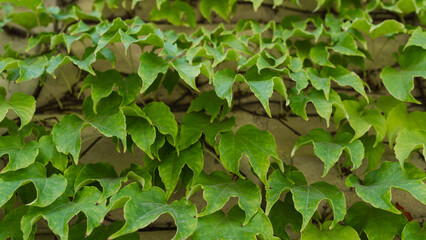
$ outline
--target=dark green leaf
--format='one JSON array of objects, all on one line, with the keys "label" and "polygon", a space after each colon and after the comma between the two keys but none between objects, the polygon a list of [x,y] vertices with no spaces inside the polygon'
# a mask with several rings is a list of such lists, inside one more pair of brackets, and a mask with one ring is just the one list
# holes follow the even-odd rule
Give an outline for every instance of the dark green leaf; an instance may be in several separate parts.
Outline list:
[{"label": "dark green leaf", "polygon": [[203,156],[203,150],[201,144],[198,142],[189,148],[185,150],[180,152],[179,155],[175,152],[170,152],[161,157],[161,162],[158,167],[159,174],[167,190],[166,195],[168,199],[173,192],[175,188],[178,183],[179,177],[181,174],[182,169],[186,164],[193,172],[193,182],[195,183],[203,168],[204,161]]},{"label": "dark green leaf", "polygon": [[288,224],[290,224],[294,232],[299,232],[301,228],[302,224],[302,215],[294,209],[294,204],[291,195],[287,194],[285,198],[284,202],[280,201],[277,201],[272,208],[268,216],[272,224],[274,231],[274,235],[279,237],[284,240],[289,240],[291,239],[288,235],[285,228]]},{"label": "dark green leaf", "polygon": [[[4,240],[9,238],[10,236],[12,240],[24,239],[23,238],[23,234],[20,227],[20,222],[22,218],[26,213],[28,208],[26,206],[22,206],[13,210],[4,217],[0,223],[0,239]],[[33,230],[31,234],[30,233],[30,237],[34,238],[35,228],[33,228]]]},{"label": "dark green leaf", "polygon": [[[86,223],[84,222],[79,223],[72,226],[69,232],[69,240],[79,240],[83,239],[90,240],[107,240],[110,235],[118,230],[123,226],[124,222],[120,221],[114,221],[108,226],[103,225],[94,229],[92,233],[88,236],[86,234]],[[117,238],[117,240],[140,240],[140,235],[136,232]]]},{"label": "dark green leaf", "polygon": [[345,221],[347,225],[352,227],[360,234],[364,231],[369,240],[390,240],[394,239],[395,235],[399,235],[407,221],[403,215],[399,215],[395,214],[379,209],[374,208],[370,206],[363,202],[357,202],[353,204],[349,210]]},{"label": "dark green leaf", "polygon": [[203,110],[211,115],[211,123],[216,118],[222,109],[222,105],[223,107],[223,111],[225,111],[227,106],[225,101],[217,97],[216,93],[213,91],[210,91],[206,92],[202,92],[197,98],[192,101],[190,106],[187,111],[188,113],[192,112],[196,111],[195,112]]}]

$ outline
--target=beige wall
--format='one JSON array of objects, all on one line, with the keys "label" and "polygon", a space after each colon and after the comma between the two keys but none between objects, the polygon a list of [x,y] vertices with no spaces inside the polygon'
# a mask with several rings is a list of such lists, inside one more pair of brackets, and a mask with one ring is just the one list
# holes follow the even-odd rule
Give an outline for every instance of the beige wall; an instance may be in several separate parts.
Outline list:
[{"label": "beige wall", "polygon": [[[290,158],[291,150],[298,137],[285,126],[276,120],[236,111],[232,113],[237,119],[237,127],[246,124],[254,124],[261,129],[268,130],[275,136],[280,158],[286,163],[292,163],[304,173],[309,183],[324,181],[338,186],[345,194],[348,206],[355,202],[360,200],[352,189],[345,188],[345,176],[339,175],[337,168],[333,167],[326,177],[322,178],[323,164],[313,153],[311,146],[300,149],[294,158]],[[117,153],[110,139],[103,138],[81,159],[82,163],[105,161],[114,165],[119,172],[127,167],[132,163],[142,163],[143,153],[137,150],[135,154],[125,153]],[[69,64],[62,67],[57,73],[58,79],[54,79],[49,76],[37,102],[38,106],[44,105],[54,98],[61,98],[68,90],[67,85],[72,85],[77,79],[77,68]],[[367,64],[369,69],[379,68],[385,65],[391,65],[394,61],[391,54],[397,50],[397,46],[407,41],[405,36],[400,36],[394,41],[386,42],[385,38],[379,38],[373,41],[369,40],[367,44],[375,60]],[[284,8],[273,10],[268,7],[261,7],[255,14],[249,4],[239,7],[231,23],[225,23],[230,29],[239,18],[254,18],[263,22],[271,20],[280,21],[283,16],[297,13]],[[413,215],[414,219],[422,222],[426,212],[426,208],[409,194],[399,190],[392,190],[393,196],[393,202],[397,202]],[[314,128],[320,127],[326,128],[325,121],[312,116],[308,122],[302,119],[290,117],[287,122],[292,127],[303,134]],[[19,84],[7,84],[6,80],[0,79],[0,85],[7,87],[9,95],[17,91],[32,94],[39,81],[35,80]],[[25,48],[25,39],[6,35],[6,33],[0,32],[0,54],[3,50],[3,45],[9,42],[16,48]],[[158,231],[156,232],[141,232],[142,239],[171,239],[175,231]],[[116,66],[119,70],[125,72],[129,70],[128,64],[119,46],[110,48],[116,52],[117,60]],[[83,131],[83,152],[99,135],[94,129],[88,128]],[[145,0],[138,6],[136,11],[137,15],[144,17],[148,16],[148,9],[153,5],[153,0]],[[205,158],[205,172],[210,172],[214,169],[223,169],[220,165],[206,153]],[[163,227],[173,220],[168,216],[163,216],[151,225]],[[413,154],[411,162],[415,164],[422,169],[426,169],[426,164],[417,154]],[[53,239],[53,236],[48,234],[44,226],[40,224],[38,239]],[[193,30],[183,27],[176,27],[165,24],[159,24],[160,28],[189,32]],[[200,192],[192,199],[202,208],[205,204]],[[198,25],[211,29],[215,27],[217,22],[224,22],[220,19],[213,16],[214,23]],[[109,64],[100,61],[94,64],[96,69],[101,70],[109,68]],[[395,160],[393,150],[386,149],[384,160]],[[242,171],[250,175],[251,171],[246,159],[243,159]],[[83,51],[83,44],[75,43],[72,50],[77,54]],[[133,61],[137,63],[140,52],[137,47],[133,46]],[[37,121],[53,115],[49,113],[42,115],[36,115],[33,120]],[[163,90],[158,92],[156,98],[162,101],[167,95]],[[90,1],[80,0],[79,4],[84,8],[89,8]],[[124,11],[120,10],[113,13],[106,13],[107,16],[114,15],[120,16]],[[110,217],[118,219],[122,218],[122,213],[116,212]],[[311,1],[300,1],[303,3],[308,2],[307,9],[312,8]],[[386,43],[381,53],[374,52]],[[253,111],[261,110],[260,105],[252,107]],[[361,175],[365,168],[361,167],[356,172]],[[183,113],[177,113],[176,118],[180,121]],[[236,203],[233,198],[227,208]],[[171,97],[178,98],[179,92]],[[197,19],[201,21],[201,17],[198,12]],[[272,111],[277,106],[271,105]],[[307,110],[313,112],[312,106]],[[253,98],[246,101],[256,100]],[[90,90],[84,92],[88,94]]]}]

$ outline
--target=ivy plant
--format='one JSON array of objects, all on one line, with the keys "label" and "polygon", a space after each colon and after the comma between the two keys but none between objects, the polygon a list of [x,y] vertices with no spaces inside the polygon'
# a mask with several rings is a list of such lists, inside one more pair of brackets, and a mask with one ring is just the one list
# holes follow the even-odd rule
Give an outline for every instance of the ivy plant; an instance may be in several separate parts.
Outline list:
[{"label": "ivy plant", "polygon": [[[24,48],[1,40],[0,75],[4,87],[0,87],[0,240],[34,239],[39,221],[43,222],[58,239],[139,239],[138,231],[149,229],[160,215],[169,214],[175,222],[167,229],[175,231],[174,239],[290,239],[295,235],[303,239],[393,239],[396,235],[404,240],[425,239],[424,225],[392,199],[392,188],[405,191],[422,204],[426,204],[425,166],[426,140],[425,85],[426,71],[426,2],[410,0],[369,1],[353,0],[319,0],[306,7],[297,1],[229,0],[179,0],[133,1],[94,0],[89,11],[73,1],[56,1],[56,5],[39,0],[0,0],[0,34],[24,40]],[[318,170],[324,177],[330,175],[330,169],[337,168],[346,184],[359,198],[357,202],[345,196],[343,188],[323,179],[314,183],[293,165],[303,145],[311,147],[324,168]],[[291,159],[287,159],[276,150],[282,147],[274,140],[281,132],[270,132],[251,124],[238,122],[237,111],[277,120],[299,137],[294,143]],[[100,139],[109,139],[119,152],[143,152],[144,156],[120,172],[103,158],[89,164],[82,159]],[[250,6],[260,15],[260,9],[285,13],[283,19],[269,21],[249,19],[233,20],[239,9]],[[384,65],[377,60],[382,51],[371,48],[371,41],[386,40],[394,45],[394,65]],[[308,122],[310,118],[324,119],[324,126],[302,134],[290,125],[289,117]],[[66,83],[69,92],[49,102],[41,104],[40,93],[56,83]],[[38,83],[34,93],[13,91],[10,84],[24,85],[32,82]],[[64,69],[76,69],[77,80],[71,83]],[[84,132],[89,130],[97,137],[90,145]],[[122,209],[121,219],[111,219],[110,212]],[[213,159],[218,168],[213,171],[205,166]],[[241,168],[243,155],[248,161],[249,170]],[[394,158],[383,158],[384,151],[393,151]],[[237,198],[235,206],[226,205],[231,198]],[[140,9],[148,10],[148,15],[137,14]],[[173,30],[167,24],[182,26]],[[199,26],[207,22],[214,28]],[[324,203],[330,211],[321,210]],[[206,202],[194,200],[197,196]]]}]

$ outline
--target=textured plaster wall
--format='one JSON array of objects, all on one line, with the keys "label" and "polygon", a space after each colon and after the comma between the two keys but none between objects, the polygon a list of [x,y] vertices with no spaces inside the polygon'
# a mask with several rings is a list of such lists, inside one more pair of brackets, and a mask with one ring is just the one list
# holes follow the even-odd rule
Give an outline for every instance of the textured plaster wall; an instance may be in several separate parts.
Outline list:
[{"label": "textured plaster wall", "polygon": [[[275,137],[280,158],[287,164],[292,163],[304,173],[309,183],[324,181],[338,186],[345,194],[348,207],[355,202],[360,200],[352,189],[346,188],[345,183],[346,176],[340,175],[337,167],[333,167],[325,178],[321,177],[323,170],[323,163],[315,157],[311,145],[298,150],[294,158],[289,157],[291,150],[298,137],[288,128],[277,120],[256,116],[240,111],[236,111],[232,113],[237,119],[237,128],[245,124],[253,124],[264,130],[270,131]],[[143,152],[136,150],[134,154],[128,153],[118,153],[110,139],[102,138],[82,157],[81,162],[86,163],[104,161],[113,164],[119,172],[128,167],[133,163],[142,164]],[[55,80],[49,76],[37,100],[38,107],[47,104],[56,98],[60,98],[68,92],[68,87],[76,82],[78,75],[77,68],[68,63],[55,73],[59,77]],[[404,36],[398,36],[395,41],[388,41],[384,38],[379,38],[373,41],[368,40],[368,48],[374,60],[367,64],[368,69],[378,69],[385,65],[393,65],[394,59],[390,56],[397,51],[397,47],[408,39]],[[224,25],[231,29],[239,18],[254,18],[262,23],[270,20],[281,21],[283,16],[296,14],[305,17],[309,16],[283,8],[274,9],[261,6],[255,14],[250,4],[239,6],[231,22]],[[409,194],[400,190],[392,190],[393,201],[397,202],[410,212],[415,220],[422,222],[426,212],[426,208]],[[133,60],[123,54],[123,47],[116,43],[111,48],[116,54],[117,59],[116,68],[120,71],[129,73],[136,71],[138,61],[141,50],[135,46],[131,46]],[[315,117],[310,117],[309,121],[305,121],[299,117],[289,117],[286,123],[301,134],[305,134],[310,130],[318,127],[327,128],[325,121]],[[9,96],[15,92],[33,93],[38,85],[38,79],[19,84],[9,83],[5,79],[0,79],[0,85],[7,88]],[[14,48],[25,48],[26,40],[15,36],[10,36],[0,31],[0,55],[5,44],[11,43]],[[175,231],[145,231],[140,233],[143,239],[171,239]],[[100,136],[93,128],[86,128],[82,135],[83,140],[82,153]],[[151,0],[145,0],[137,7],[136,14],[142,18],[146,18],[155,1]],[[209,173],[217,169],[222,169],[222,165],[206,153],[205,158],[205,171]],[[155,99],[170,102],[178,98],[182,91],[175,92],[172,96],[168,97],[166,91],[161,90],[154,95]],[[160,227],[167,227],[172,221],[171,216],[163,215],[151,226]],[[44,225],[40,224],[37,239],[55,239]],[[189,28],[172,26],[161,22],[158,26],[162,29],[173,29],[180,32],[192,32]],[[415,164],[422,169],[426,170],[426,163],[414,152],[411,162]],[[94,64],[94,68],[101,71],[111,68],[110,64],[101,60]],[[247,159],[243,159],[241,165],[243,173],[253,178]],[[198,25],[212,30],[222,19],[212,16],[213,24],[202,23]],[[205,204],[200,192],[191,198],[201,209]],[[72,52],[80,55],[84,50],[84,45],[80,43],[73,43]],[[38,121],[57,114],[52,112],[47,112],[42,115],[36,115],[33,120]],[[78,5],[90,12],[91,1],[80,0]],[[106,17],[125,15],[125,10],[118,10],[113,12],[105,12]],[[395,160],[393,151],[387,148],[383,160]],[[116,211],[111,214],[110,219],[122,219],[122,212]],[[308,10],[315,8],[311,1],[301,1]],[[252,105],[251,110],[262,113],[262,109],[260,105]],[[226,206],[228,210],[237,201],[232,198]],[[183,112],[176,112],[176,117],[179,122],[183,116]],[[272,111],[279,112],[277,104],[271,104]],[[365,168],[364,166],[354,172],[361,175]],[[197,16],[198,21],[204,22],[199,12]],[[312,106],[308,105],[308,112],[314,113]],[[246,102],[256,101],[255,98],[245,99]],[[135,67],[128,64],[129,60],[135,62]],[[91,90],[86,90],[83,95],[89,94]],[[201,90],[210,88],[210,86],[204,86]],[[55,1],[45,1],[52,5]],[[323,203],[325,211],[328,204]],[[378,76],[369,76],[376,80]],[[329,130],[333,130],[331,122]],[[279,99],[274,94],[273,99]],[[295,234],[293,238],[299,238]]]}]

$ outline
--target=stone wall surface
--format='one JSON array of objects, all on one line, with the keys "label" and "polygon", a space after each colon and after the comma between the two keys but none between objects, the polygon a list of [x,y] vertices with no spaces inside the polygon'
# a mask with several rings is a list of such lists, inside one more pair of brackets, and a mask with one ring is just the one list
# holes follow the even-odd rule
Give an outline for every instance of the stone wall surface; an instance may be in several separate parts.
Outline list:
[{"label": "stone wall surface", "polygon": [[[277,145],[279,157],[286,163],[292,163],[303,172],[309,183],[317,181],[324,181],[336,185],[345,194],[348,206],[359,200],[353,189],[348,189],[345,185],[346,176],[340,174],[336,165],[331,169],[327,176],[321,177],[323,170],[323,164],[313,153],[312,146],[304,147],[297,151],[293,159],[290,155],[292,148],[298,137],[292,130],[305,134],[310,130],[318,127],[333,131],[332,123],[328,129],[325,121],[315,117],[311,117],[306,121],[299,117],[288,117],[286,122],[292,129],[274,119],[251,114],[238,110],[231,113],[237,118],[237,125],[235,129],[244,124],[253,124],[263,130],[268,130],[274,135]],[[136,150],[134,154],[130,153],[118,153],[110,139],[104,137],[99,139],[100,135],[92,128],[86,128],[82,134],[83,141],[82,150],[84,154],[80,161],[86,163],[104,161],[113,164],[119,173],[133,163],[142,164],[143,155],[141,151]],[[197,15],[198,26],[213,29],[220,23],[224,23],[226,28],[232,28],[239,19],[248,18],[253,18],[263,23],[273,20],[279,22],[284,16],[297,14],[303,17],[310,16],[306,13],[291,10],[294,6],[288,1],[288,7],[281,7],[274,9],[267,5],[260,7],[256,13],[250,4],[240,4],[232,20],[228,23],[213,14],[211,23],[206,22],[198,12]],[[78,69],[69,63],[56,72],[58,78],[54,79],[49,76],[37,100],[38,107],[50,104],[56,99],[60,98],[69,92],[69,87],[74,85],[78,78]],[[384,37],[373,40],[368,40],[368,48],[374,60],[368,63],[367,69],[378,69],[386,65],[391,65],[396,61],[390,56],[397,51],[398,46],[408,41],[406,36],[398,36],[395,40],[387,41]],[[392,190],[393,200],[403,206],[406,211],[410,212],[415,220],[423,222],[426,215],[426,207],[409,194],[400,190]],[[124,55],[123,46],[115,44],[109,48],[116,53],[117,59],[116,68],[123,72],[135,72],[137,67],[129,65],[130,61],[137,65],[141,50],[135,46],[131,46],[132,55]],[[33,93],[39,84],[37,79],[20,84],[8,83],[5,79],[0,79],[0,86],[6,86],[9,96],[15,92]],[[26,40],[17,36],[12,36],[0,31],[0,55],[4,45],[11,42],[14,48],[24,48]],[[140,231],[141,239],[152,240],[171,239],[175,231]],[[136,15],[146,19],[154,3],[152,0],[144,0],[136,8]],[[224,169],[211,155],[205,154],[205,170],[208,174],[216,169]],[[184,92],[179,90],[169,97],[163,89],[156,93],[155,99],[171,102]],[[42,240],[55,239],[46,228],[44,224],[39,224],[37,239]],[[172,221],[170,216],[163,215],[149,227],[168,227]],[[157,25],[162,29],[173,29],[178,32],[192,32],[191,28],[174,26],[161,22]],[[34,120],[39,121],[54,116],[61,119],[62,115],[47,111],[35,116]],[[426,165],[424,161],[418,154],[414,153],[411,162],[426,171]],[[253,177],[248,161],[244,158],[241,163],[242,172],[249,177]],[[110,18],[123,15],[127,12],[121,8],[113,12],[106,9],[105,16]],[[105,70],[111,68],[110,64],[101,60],[94,64],[94,68],[98,70]],[[72,47],[72,52],[78,55],[84,51],[85,45],[75,42]],[[205,204],[200,192],[191,198],[196,202],[200,210]],[[92,0],[79,0],[78,4],[89,12]],[[393,150],[387,148],[383,159],[395,161]],[[308,12],[315,7],[313,1],[300,1]],[[263,111],[260,104],[253,104],[248,108],[252,111],[261,113]],[[122,212],[117,211],[109,215],[110,219],[122,219]],[[176,114],[176,119],[180,122],[183,115],[182,109],[172,109]],[[271,103],[272,112],[278,112],[279,106]],[[226,205],[228,209],[237,202],[235,198]],[[360,175],[365,169],[365,163],[361,168],[354,171]],[[245,99],[246,102],[258,101],[254,98]],[[328,205],[323,201],[324,211],[327,211]],[[308,112],[315,112],[309,104]],[[82,96],[89,94],[91,90],[86,90]],[[379,81],[378,76],[369,76]],[[53,0],[48,3],[54,5]],[[265,2],[272,4],[272,0]],[[90,147],[89,152],[84,150]],[[295,234],[293,238],[299,238]],[[82,86],[77,83],[76,87]],[[210,86],[205,86],[206,90]]]}]

